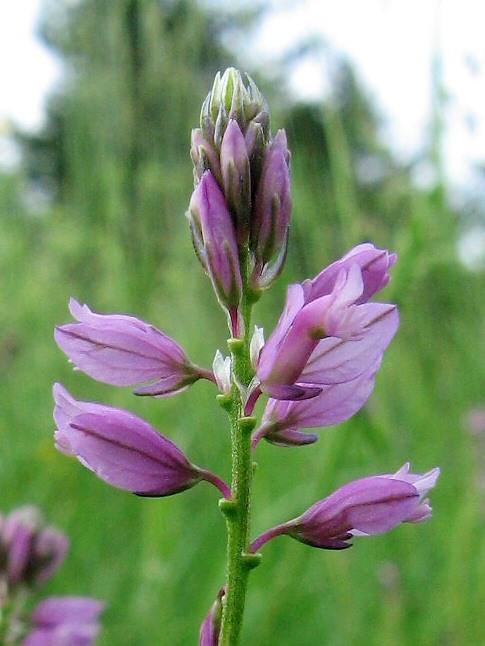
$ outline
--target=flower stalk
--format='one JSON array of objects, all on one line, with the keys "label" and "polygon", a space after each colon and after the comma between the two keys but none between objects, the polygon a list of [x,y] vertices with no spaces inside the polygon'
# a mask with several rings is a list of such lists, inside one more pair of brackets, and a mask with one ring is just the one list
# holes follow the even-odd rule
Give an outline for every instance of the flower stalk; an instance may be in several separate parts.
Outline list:
[{"label": "flower stalk", "polygon": [[227,568],[226,593],[222,602],[222,620],[219,641],[220,646],[234,646],[238,643],[242,625],[249,572],[257,563],[250,553],[250,533],[251,491],[253,470],[251,440],[251,434],[256,424],[256,418],[244,416],[244,403],[243,399],[244,387],[249,381],[252,369],[249,352],[249,345],[246,334],[244,341],[239,339],[230,339],[228,343],[231,352],[233,371],[233,378],[231,406],[229,413],[231,432],[231,457],[232,465],[231,488],[231,501],[222,501],[220,507],[226,518],[227,530]]},{"label": "flower stalk", "polygon": [[[178,343],[159,329],[129,315],[100,315],[72,300],[70,310],[77,322],[57,327],[55,340],[77,368],[99,381],[117,386],[136,386],[135,394],[160,398],[175,395],[199,381],[209,381],[220,390],[215,399],[228,414],[231,440],[231,486],[213,473],[195,466],[171,440],[129,411],[74,399],[59,384],[54,387],[57,450],[73,457],[107,483],[140,496],[161,498],[182,492],[204,480],[213,484],[224,497],[218,502],[227,524],[227,577],[200,628],[198,646],[239,646],[250,571],[260,563],[259,549],[281,534],[315,548],[337,550],[348,548],[353,537],[381,534],[404,522],[423,522],[432,516],[427,494],[439,476],[438,468],[421,475],[410,473],[408,463],[393,475],[372,476],[351,482],[311,506],[301,515],[269,529],[251,542],[253,456],[261,439],[278,446],[294,447],[315,443],[320,435],[304,431],[342,423],[360,410],[370,396],[384,353],[400,325],[397,306],[370,300],[388,284],[396,255],[368,243],[360,244],[312,278],[288,287],[285,306],[276,326],[265,344],[262,327],[251,332],[252,307],[281,274],[287,252],[291,214],[290,156],[285,131],[270,135],[268,105],[252,80],[231,68],[218,75],[202,107],[199,127],[192,131],[191,155],[194,166],[194,189],[186,215],[197,259],[210,280],[229,327],[229,357],[216,352],[211,371],[192,362]],[[260,395],[268,398],[259,424],[252,414]]]}]

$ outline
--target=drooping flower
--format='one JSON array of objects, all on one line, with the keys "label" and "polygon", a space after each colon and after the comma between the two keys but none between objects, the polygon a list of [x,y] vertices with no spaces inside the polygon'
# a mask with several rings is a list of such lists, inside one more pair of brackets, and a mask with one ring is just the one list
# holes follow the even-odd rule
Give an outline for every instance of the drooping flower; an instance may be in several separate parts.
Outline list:
[{"label": "drooping flower", "polygon": [[99,616],[105,605],[91,598],[85,597],[50,597],[37,605],[31,617],[32,629],[28,636],[22,641],[22,646],[91,646],[95,641],[100,629],[99,622]]},{"label": "drooping flower", "polygon": [[46,582],[61,565],[66,555],[69,544],[67,537],[62,533],[45,525],[42,516],[37,508],[28,506],[16,509],[7,516],[1,519],[0,528],[0,577],[5,583],[10,591],[19,586],[39,586]]},{"label": "drooping flower", "polygon": [[200,378],[213,379],[212,373],[193,364],[179,345],[172,339],[154,327],[134,317],[116,314],[108,315],[93,313],[86,304],[82,306],[74,299],[70,299],[70,312],[78,322],[57,327],[54,335],[57,343],[77,368],[100,382],[120,386],[132,386],[154,380],[152,384],[138,388],[136,393],[141,395],[168,396],[183,391]]},{"label": "drooping flower", "polygon": [[269,399],[264,412],[261,425],[253,435],[253,450],[262,437],[273,444],[284,446],[295,446],[313,443],[318,440],[318,435],[299,432],[301,428],[312,428],[325,427],[344,422],[362,408],[373,390],[376,373],[380,365],[380,359],[366,371],[353,380],[338,384],[325,385],[321,386],[319,394],[313,397],[301,400],[287,400]]},{"label": "drooping flower", "polygon": [[230,497],[229,488],[218,477],[191,464],[179,448],[142,419],[127,411],[94,403],[75,401],[60,384],[55,384],[53,391],[55,402],[54,419],[56,423],[55,442],[58,450],[77,459],[101,479],[114,486],[146,497],[162,497],[178,493],[193,486],[203,479],[215,485],[226,497]]},{"label": "drooping flower", "polygon": [[284,311],[275,329],[261,351],[257,373],[262,389],[272,397],[284,399],[299,398],[306,386],[311,396],[319,392],[314,387],[344,383],[356,379],[378,361],[394,336],[399,323],[396,305],[366,302],[368,298],[389,281],[388,270],[395,258],[386,251],[377,249],[367,244],[356,247],[340,260],[332,264],[315,278],[289,287]]},{"label": "drooping flower", "polygon": [[317,502],[299,517],[268,530],[252,543],[252,550],[256,551],[269,540],[279,535],[285,534],[303,543],[322,549],[342,549],[352,546],[348,541],[354,536],[364,536],[382,534],[404,522],[418,523],[430,519],[432,512],[427,495],[429,490],[435,486],[440,470],[436,468],[422,475],[409,473],[409,464],[405,464],[397,473],[369,477],[357,480],[345,485],[326,498]]}]

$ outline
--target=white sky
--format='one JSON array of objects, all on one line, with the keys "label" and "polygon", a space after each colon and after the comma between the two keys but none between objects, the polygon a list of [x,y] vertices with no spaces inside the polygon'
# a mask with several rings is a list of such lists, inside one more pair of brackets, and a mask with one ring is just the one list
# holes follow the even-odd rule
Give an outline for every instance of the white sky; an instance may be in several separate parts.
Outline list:
[{"label": "white sky", "polygon": [[[314,35],[323,37],[330,46],[350,56],[357,66],[358,73],[376,101],[379,111],[389,121],[385,135],[394,149],[406,157],[422,149],[432,110],[431,91],[431,63],[434,51],[440,55],[443,65],[443,83],[447,94],[445,155],[448,174],[457,182],[470,181],[470,162],[485,161],[485,36],[485,3],[476,0],[271,0],[273,10],[261,26],[251,46],[252,55],[265,55],[268,71],[272,63],[301,39]],[[28,128],[37,128],[42,122],[43,100],[46,92],[60,77],[59,65],[35,38],[35,27],[42,0],[0,1],[0,134],[9,119]],[[306,60],[295,71],[292,87],[312,98],[325,93],[328,85],[328,59],[324,51]]]}]

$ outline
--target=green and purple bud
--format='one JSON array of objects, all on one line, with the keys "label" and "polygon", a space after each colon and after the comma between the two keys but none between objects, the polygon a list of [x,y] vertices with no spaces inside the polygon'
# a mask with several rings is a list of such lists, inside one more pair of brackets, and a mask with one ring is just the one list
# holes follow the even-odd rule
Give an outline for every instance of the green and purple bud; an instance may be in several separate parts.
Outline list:
[{"label": "green and purple bud", "polygon": [[279,130],[276,136],[267,147],[264,155],[260,180],[256,191],[254,208],[252,214],[250,238],[250,248],[254,257],[254,268],[251,281],[254,288],[259,289],[269,287],[276,279],[281,271],[286,257],[292,204],[290,188],[290,180],[289,165],[290,155],[284,130]]},{"label": "green and purple bud", "polygon": [[269,115],[267,103],[254,82],[247,74],[246,84],[243,80],[240,72],[234,68],[227,68],[221,77],[220,72],[216,74],[212,90],[207,96],[203,104],[200,117],[200,126],[205,138],[213,144],[219,151],[229,120],[235,120],[244,134],[250,123],[254,121],[260,124],[267,143],[269,136]]},{"label": "green and purple bud", "polygon": [[250,215],[251,209],[251,183],[250,166],[245,137],[236,121],[232,119],[229,122],[221,144],[220,163],[225,197],[230,210],[233,215],[238,247],[247,246],[249,238]]}]

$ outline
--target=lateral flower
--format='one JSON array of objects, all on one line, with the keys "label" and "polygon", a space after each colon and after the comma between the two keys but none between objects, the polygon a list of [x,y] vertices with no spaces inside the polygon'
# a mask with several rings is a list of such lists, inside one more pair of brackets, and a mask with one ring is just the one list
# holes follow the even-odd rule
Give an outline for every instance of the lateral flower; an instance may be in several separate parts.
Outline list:
[{"label": "lateral flower", "polygon": [[314,397],[298,401],[269,399],[264,412],[261,425],[253,435],[253,450],[262,437],[271,443],[282,446],[295,446],[313,443],[318,440],[318,435],[299,432],[301,428],[313,428],[330,426],[347,420],[362,408],[373,390],[376,373],[380,365],[380,359],[372,366],[354,380],[338,384],[325,385],[321,387],[319,394]]},{"label": "lateral flower", "polygon": [[123,386],[131,386],[151,381],[155,382],[134,391],[139,395],[168,396],[181,392],[199,379],[204,378],[214,380],[212,373],[193,364],[179,345],[172,339],[154,327],[134,317],[116,314],[98,314],[91,311],[87,305],[81,305],[72,297],[69,306],[71,314],[78,322],[56,327],[54,335],[56,342],[76,368],[84,372],[98,381],[112,385]]},{"label": "lateral flower", "polygon": [[274,398],[289,399],[299,394],[294,385],[320,386],[344,383],[355,379],[379,360],[395,334],[399,323],[397,308],[392,304],[368,303],[367,299],[389,281],[388,269],[395,259],[385,251],[376,249],[371,245],[359,245],[340,260],[330,266],[311,281],[289,286],[284,311],[276,327],[261,352],[257,373],[262,389]]},{"label": "lateral flower", "polygon": [[75,457],[86,467],[107,483],[144,497],[161,497],[175,494],[190,488],[202,480],[207,480],[219,489],[225,497],[230,497],[228,486],[216,476],[191,464],[179,448],[142,419],[127,411],[94,403],[76,401],[60,384],[55,384],[53,390],[55,403],[54,418],[57,428],[55,435],[55,445],[60,452]]},{"label": "lateral flower", "polygon": [[50,597],[36,606],[31,618],[32,630],[22,642],[22,646],[91,646],[95,641],[100,629],[99,622],[99,616],[104,608],[104,604],[94,599],[86,597]]},{"label": "lateral flower", "polygon": [[415,523],[430,519],[432,511],[429,502],[425,497],[430,489],[434,487],[440,472],[437,467],[422,475],[410,474],[408,462],[397,473],[368,477],[348,483],[326,498],[316,503],[300,516],[283,524],[269,530],[255,540],[252,545],[252,550],[256,551],[272,538],[284,534],[311,546],[323,549],[344,549],[352,546],[349,541],[353,536],[366,536],[384,533],[404,522]]}]

